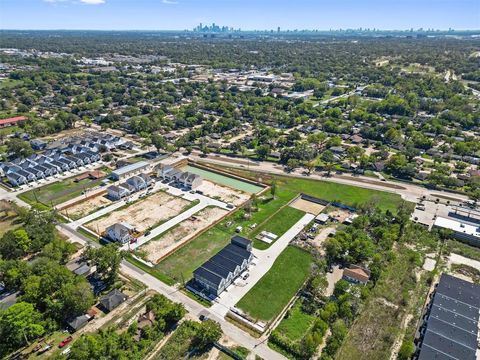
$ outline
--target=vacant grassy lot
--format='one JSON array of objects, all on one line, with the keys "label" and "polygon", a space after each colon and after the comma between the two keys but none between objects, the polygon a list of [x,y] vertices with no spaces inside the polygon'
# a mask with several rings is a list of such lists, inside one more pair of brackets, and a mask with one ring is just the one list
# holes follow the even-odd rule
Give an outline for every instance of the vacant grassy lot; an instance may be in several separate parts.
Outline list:
[{"label": "vacant grassy lot", "polygon": [[299,341],[305,336],[315,320],[315,316],[310,315],[303,312],[301,308],[301,301],[297,300],[293,307],[289,310],[288,315],[284,317],[280,323],[274,330],[279,333],[284,337],[288,339],[293,342]]},{"label": "vacant grassy lot", "polygon": [[230,233],[220,224],[210,229],[185,245],[167,257],[155,266],[155,270],[180,283],[183,275],[183,280],[187,281],[192,278],[192,274],[194,270],[228,244],[233,233]]},{"label": "vacant grassy lot", "polygon": [[456,253],[456,254],[476,260],[480,261],[480,249],[461,242],[454,240],[448,240],[445,245],[445,250],[449,253]]},{"label": "vacant grassy lot", "polygon": [[396,212],[402,200],[399,195],[392,193],[362,188],[359,187],[312,179],[283,176],[274,176],[270,174],[258,173],[251,171],[241,170],[233,168],[227,168],[231,172],[247,178],[255,180],[260,176],[265,183],[275,179],[277,183],[278,193],[280,198],[285,200],[289,198],[291,199],[299,193],[304,193],[330,201],[337,201],[352,206],[373,202],[382,210],[389,210]]},{"label": "vacant grassy lot", "polygon": [[421,293],[425,288],[422,283],[416,281],[415,274],[418,270],[417,255],[415,251],[402,247],[398,251],[396,259],[391,262],[382,274],[363,310],[350,329],[347,336],[336,355],[336,359],[340,360],[347,359],[358,360],[363,359],[374,360],[389,359],[391,348],[395,340],[402,330],[399,325],[407,312],[409,302],[414,301],[423,296]]},{"label": "vacant grassy lot", "polygon": [[244,311],[254,318],[266,321],[269,321],[278,315],[303,284],[310,272],[310,268],[312,261],[312,256],[307,252],[292,246],[288,246],[280,255],[276,260],[271,268],[249,292],[238,302],[236,306]]},{"label": "vacant grassy lot", "polygon": [[304,212],[297,209],[286,206],[260,224],[252,231],[247,235],[252,239],[254,239],[254,246],[260,249],[265,249],[272,245],[256,239],[255,238],[260,232],[265,231],[275,233],[279,238],[306,214]]},{"label": "vacant grassy lot", "polygon": [[[0,237],[4,235],[7,231],[16,229],[16,228],[20,226],[20,220],[17,215],[14,211],[6,210],[2,210],[4,211],[0,211]],[[0,201],[0,206],[9,206],[1,204],[5,201]]]},{"label": "vacant grassy lot", "polygon": [[93,180],[85,179],[78,182],[73,181],[76,176],[67,179],[49,184],[42,187],[25,192],[19,195],[18,197],[30,204],[38,202],[48,206],[57,205],[81,195],[83,191],[93,188],[101,184],[102,179]]}]

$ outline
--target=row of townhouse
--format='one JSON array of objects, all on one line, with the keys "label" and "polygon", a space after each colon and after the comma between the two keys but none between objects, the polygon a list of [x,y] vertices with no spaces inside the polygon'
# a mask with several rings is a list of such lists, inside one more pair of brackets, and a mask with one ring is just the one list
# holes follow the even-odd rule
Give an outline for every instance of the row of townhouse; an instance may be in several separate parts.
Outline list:
[{"label": "row of townhouse", "polygon": [[141,172],[139,175],[132,176],[123,183],[116,185],[109,186],[107,190],[108,197],[114,200],[119,200],[132,194],[139,191],[146,189],[153,184],[153,179],[149,176]]},{"label": "row of townhouse", "polygon": [[179,185],[190,189],[194,189],[198,187],[202,184],[202,179],[200,175],[192,173],[187,171],[185,172],[177,169],[171,166],[165,166],[158,170],[157,176],[163,180],[172,181]]},{"label": "row of townhouse", "polygon": [[98,162],[101,158],[99,153],[83,148],[83,150],[75,154],[67,154],[60,151],[48,151],[42,154],[35,154],[23,159],[16,159],[11,162],[0,163],[0,171],[2,175],[6,177],[12,186],[19,186],[34,181],[42,179],[87,165]]},{"label": "row of townhouse", "polygon": [[212,298],[217,297],[245,271],[247,270],[254,257],[252,250],[252,244],[250,240],[237,235],[231,238],[230,244],[226,245],[223,249],[204,263],[193,272],[193,285],[205,294]]}]

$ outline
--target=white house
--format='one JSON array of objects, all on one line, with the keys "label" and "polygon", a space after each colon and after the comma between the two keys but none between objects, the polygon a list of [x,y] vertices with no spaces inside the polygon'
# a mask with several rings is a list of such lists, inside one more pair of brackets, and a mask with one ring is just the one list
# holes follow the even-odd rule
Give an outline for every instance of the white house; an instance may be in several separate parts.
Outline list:
[{"label": "white house", "polygon": [[126,183],[134,187],[136,192],[144,189],[147,188],[147,185],[145,181],[142,177],[138,176],[133,176],[126,180]]},{"label": "white house", "polygon": [[112,225],[106,229],[106,236],[110,239],[119,243],[123,244],[127,243],[134,238],[135,228],[131,225],[125,222],[117,223]]},{"label": "white house", "polygon": [[108,186],[107,191],[108,197],[114,200],[119,200],[129,195],[130,195],[130,191],[127,189],[123,187],[113,185],[109,187]]}]

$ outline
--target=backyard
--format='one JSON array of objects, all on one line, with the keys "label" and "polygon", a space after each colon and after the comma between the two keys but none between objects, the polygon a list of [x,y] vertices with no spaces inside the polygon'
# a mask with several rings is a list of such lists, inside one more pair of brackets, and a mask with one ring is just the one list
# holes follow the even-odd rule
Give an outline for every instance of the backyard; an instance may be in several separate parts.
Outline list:
[{"label": "backyard", "polygon": [[237,303],[236,307],[242,310],[255,319],[261,320],[269,322],[278,315],[300,288],[310,274],[310,269],[312,262],[312,255],[301,249],[291,246],[289,246],[281,253],[274,263],[272,267],[244,297]]},{"label": "backyard", "polygon": [[28,203],[33,204],[38,202],[48,206],[54,206],[62,203],[79,196],[83,193],[101,184],[102,179],[90,180],[92,179],[84,179],[77,182],[74,181],[77,176],[43,186],[36,189],[30,190],[19,195],[18,197]]},{"label": "backyard", "polygon": [[213,227],[185,245],[161,261],[154,269],[179,283],[182,280],[187,281],[192,278],[193,271],[209,258],[222,249],[229,242],[232,235],[220,224]]},{"label": "backyard", "polygon": [[313,324],[316,318],[315,316],[306,313],[302,310],[301,306],[301,301],[297,300],[288,313],[274,330],[276,332],[281,336],[288,339],[289,341],[296,342],[301,340],[307,333],[309,329]]},{"label": "backyard", "polygon": [[271,244],[255,239],[256,236],[263,231],[270,232],[276,234],[279,238],[306,214],[302,211],[288,206],[285,206],[262,223],[257,226],[253,230],[248,233],[248,237],[254,241],[254,246],[259,249],[267,249]]}]

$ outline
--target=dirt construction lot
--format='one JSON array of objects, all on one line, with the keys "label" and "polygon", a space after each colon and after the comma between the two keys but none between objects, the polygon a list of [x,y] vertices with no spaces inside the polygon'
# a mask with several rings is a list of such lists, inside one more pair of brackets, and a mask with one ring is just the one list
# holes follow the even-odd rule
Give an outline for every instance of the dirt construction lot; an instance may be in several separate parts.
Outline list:
[{"label": "dirt construction lot", "polygon": [[62,210],[62,213],[69,217],[73,219],[79,219],[89,214],[94,212],[96,210],[109,205],[113,202],[107,198],[106,193],[89,199]]},{"label": "dirt construction lot", "polygon": [[191,203],[184,199],[170,195],[164,192],[159,192],[134,203],[127,207],[114,211],[106,216],[93,221],[87,224],[87,227],[100,234],[104,232],[106,228],[113,224],[120,222],[126,222],[135,227],[138,231],[143,232],[148,228],[161,222],[169,219],[181,213],[186,206]]},{"label": "dirt construction lot", "polygon": [[219,185],[204,179],[202,183],[196,190],[201,192],[205,195],[211,198],[219,200],[227,203],[231,203],[236,206],[241,205],[250,198],[250,195],[241,191]]},{"label": "dirt construction lot", "polygon": [[140,247],[140,250],[145,252],[147,260],[156,264],[166,255],[198,234],[200,231],[225,215],[228,211],[215,207],[207,207],[188,219],[180,223],[179,225],[168,231],[159,238],[155,240],[152,240]]},{"label": "dirt construction lot", "polygon": [[340,223],[342,223],[348,218],[355,214],[354,213],[349,211],[334,207],[330,207],[327,212],[330,217],[334,219]]},{"label": "dirt construction lot", "polygon": [[318,215],[325,207],[325,206],[306,200],[299,197],[299,198],[290,204],[290,206],[299,210],[316,215]]}]

